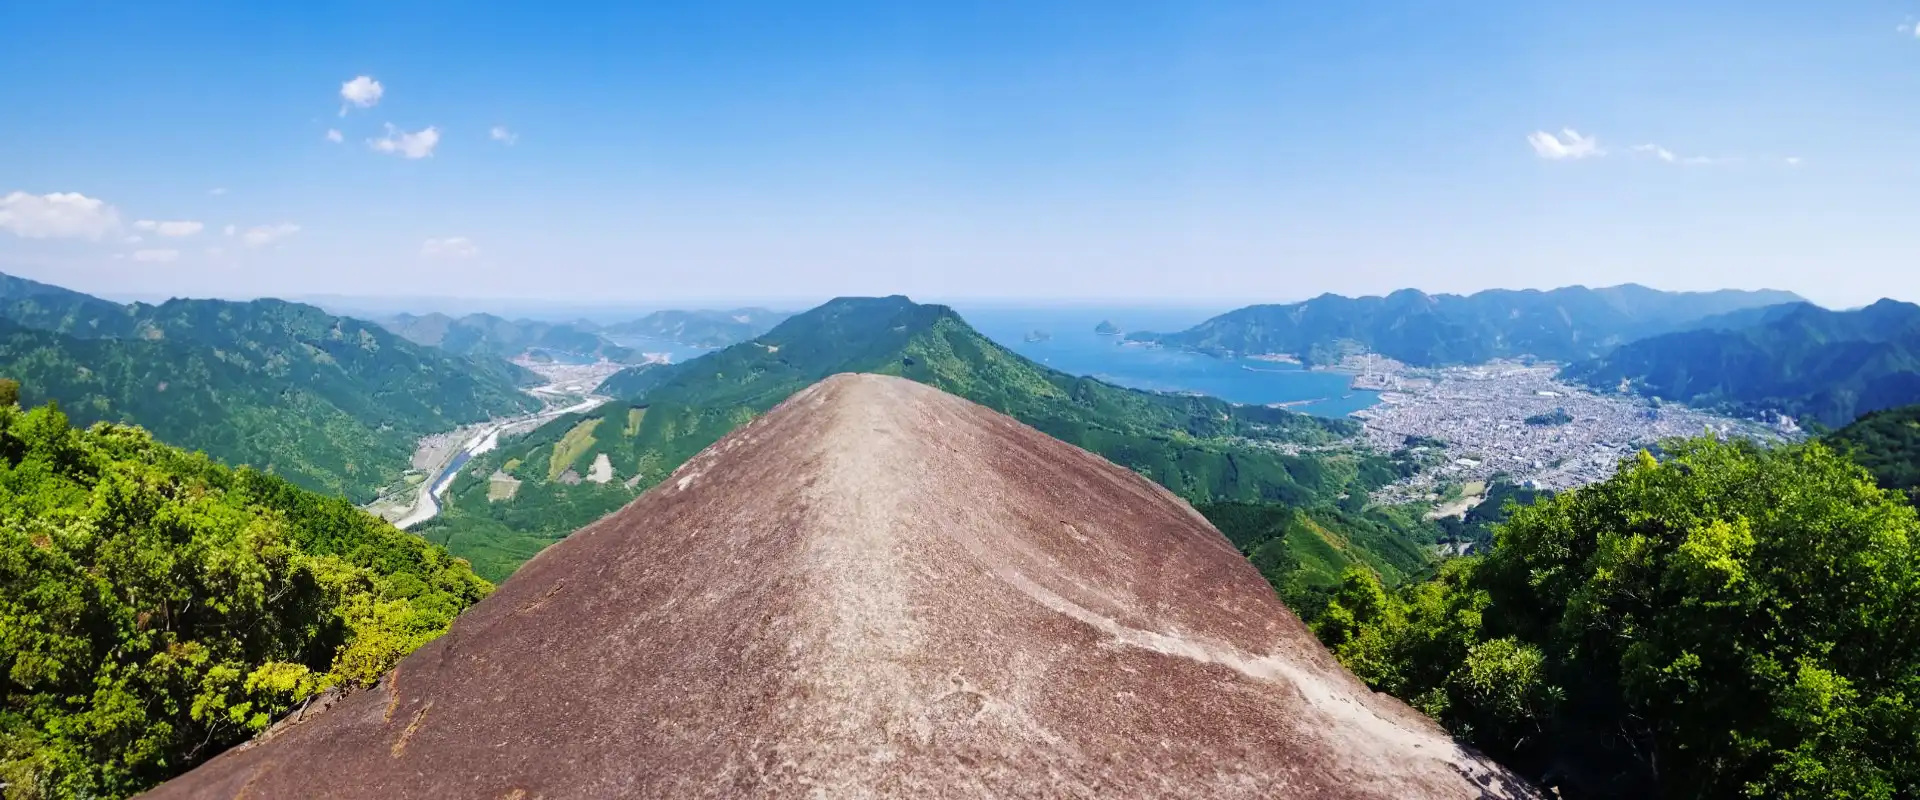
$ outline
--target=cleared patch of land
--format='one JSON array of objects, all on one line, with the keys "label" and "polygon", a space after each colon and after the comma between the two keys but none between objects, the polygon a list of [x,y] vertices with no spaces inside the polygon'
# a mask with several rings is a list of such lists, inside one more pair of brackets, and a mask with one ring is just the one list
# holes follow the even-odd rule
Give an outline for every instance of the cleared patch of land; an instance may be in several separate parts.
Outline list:
[{"label": "cleared patch of land", "polygon": [[598,453],[593,461],[585,480],[597,484],[604,484],[610,482],[614,476],[613,468],[609,456],[605,453]]},{"label": "cleared patch of land", "polygon": [[522,482],[503,472],[495,472],[489,479],[487,494],[487,499],[492,502],[511,500],[516,496]]},{"label": "cleared patch of land", "polygon": [[548,468],[548,481],[557,480],[572,467],[574,463],[596,443],[594,432],[604,418],[594,418],[580,422],[572,428],[555,444]]}]

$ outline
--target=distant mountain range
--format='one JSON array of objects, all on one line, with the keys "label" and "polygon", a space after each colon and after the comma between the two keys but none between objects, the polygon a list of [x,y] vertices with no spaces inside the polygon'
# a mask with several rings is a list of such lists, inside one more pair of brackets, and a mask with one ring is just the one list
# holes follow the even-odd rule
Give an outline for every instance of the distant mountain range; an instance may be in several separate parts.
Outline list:
[{"label": "distant mountain range", "polygon": [[545,350],[586,358],[607,360],[622,363],[636,363],[642,359],[638,351],[609,342],[598,334],[598,327],[589,322],[555,323],[532,320],[509,320],[489,314],[479,313],[454,318],[438,312],[423,315],[401,314],[380,321],[386,328],[416,343],[437,347],[455,355],[482,355],[511,359],[531,351]]},{"label": "distant mountain range", "polygon": [[331,315],[315,307],[281,301],[171,300],[158,305],[123,305],[46,284],[0,275],[0,376],[21,381],[23,405],[56,401],[77,422],[112,421],[139,424],[170,444],[203,451],[229,464],[249,464],[307,486],[365,501],[407,467],[416,438],[494,416],[533,410],[540,404],[518,388],[534,375],[491,357],[462,358],[411,342],[374,324]]},{"label": "distant mountain range", "polygon": [[1382,296],[1352,298],[1328,294],[1294,304],[1249,306],[1219,316],[1179,333],[1135,332],[1126,338],[1221,355],[1291,354],[1308,364],[1331,364],[1350,352],[1370,351],[1416,366],[1476,363],[1495,358],[1525,356],[1565,362],[1594,357],[1630,340],[1686,328],[1702,320],[1765,306],[1805,301],[1788,291],[1664,292],[1632,284],[1604,288],[1570,287],[1551,290],[1488,290],[1469,295],[1430,295],[1410,288]]},{"label": "distant mountain range", "polygon": [[1845,425],[1866,412],[1920,402],[1920,305],[1883,299],[1865,308],[1837,312],[1806,303],[1751,310],[1704,322],[1696,328],[1643,339],[1621,346],[1604,356],[1571,365],[1563,376],[1602,390],[1624,388],[1648,396],[1747,414],[1779,412],[1833,426]]},{"label": "distant mountain range", "polygon": [[[1285,455],[1273,444],[1327,442],[1355,433],[1357,424],[1257,406],[1237,406],[1209,397],[1142,392],[1057,372],[1021,357],[982,336],[945,306],[919,304],[899,297],[839,299],[788,319],[767,334],[685,363],[640,368],[617,374],[602,387],[625,398],[583,415],[569,415],[476,460],[452,486],[446,512],[419,532],[472,561],[481,575],[502,578],[543,547],[631,500],[638,492],[667,478],[687,458],[806,386],[838,372],[870,372],[908,377],[972,400],[1129,467],[1188,498],[1284,502],[1300,506],[1330,506],[1342,493],[1357,496],[1396,477],[1394,465],[1381,455],[1343,454]],[[1390,556],[1369,555],[1387,575],[1414,570],[1427,558],[1410,537]]]},{"label": "distant mountain range", "polygon": [[658,311],[635,320],[606,326],[599,332],[608,336],[634,336],[665,340],[692,346],[713,348],[724,347],[762,335],[792,315],[761,308],[743,308],[723,311],[703,310],[686,311],[676,310]]},{"label": "distant mountain range", "polygon": [[604,326],[585,320],[558,323],[526,319],[511,320],[481,312],[456,318],[440,313],[394,315],[381,320],[382,325],[414,342],[438,347],[456,355],[488,355],[510,360],[524,354],[556,353],[637,365],[645,360],[640,349],[619,345],[612,338],[637,337],[706,348],[722,347],[761,335],[790,315],[758,308],[723,311],[658,311],[640,318]]}]

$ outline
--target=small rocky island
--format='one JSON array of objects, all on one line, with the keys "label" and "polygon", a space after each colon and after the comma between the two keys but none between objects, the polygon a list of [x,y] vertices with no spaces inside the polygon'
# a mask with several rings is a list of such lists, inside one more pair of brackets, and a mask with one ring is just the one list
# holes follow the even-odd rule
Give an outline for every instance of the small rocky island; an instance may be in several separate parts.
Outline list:
[{"label": "small rocky island", "polygon": [[1025,335],[1024,341],[1029,343],[1050,341],[1051,337],[1050,333],[1043,330],[1036,329]]},{"label": "small rocky island", "polygon": [[1116,336],[1120,335],[1124,332],[1110,321],[1104,320],[1094,327],[1094,332],[1099,335]]}]

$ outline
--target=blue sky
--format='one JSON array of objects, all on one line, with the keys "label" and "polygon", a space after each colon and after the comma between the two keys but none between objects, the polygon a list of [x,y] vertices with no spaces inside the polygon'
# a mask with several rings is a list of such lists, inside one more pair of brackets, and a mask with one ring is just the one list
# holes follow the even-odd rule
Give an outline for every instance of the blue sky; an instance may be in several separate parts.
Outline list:
[{"label": "blue sky", "polygon": [[447,295],[650,305],[902,292],[918,297],[1241,303],[1415,287],[1432,291],[1639,282],[1662,288],[1782,287],[1837,306],[1920,294],[1914,247],[1920,220],[1920,2],[1763,2],[893,3],[532,4],[0,3],[0,240],[0,270],[107,294]]}]

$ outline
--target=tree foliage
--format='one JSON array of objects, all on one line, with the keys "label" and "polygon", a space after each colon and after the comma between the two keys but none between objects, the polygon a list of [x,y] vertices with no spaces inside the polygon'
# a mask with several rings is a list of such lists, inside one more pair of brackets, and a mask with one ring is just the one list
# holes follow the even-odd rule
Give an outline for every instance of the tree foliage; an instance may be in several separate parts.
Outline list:
[{"label": "tree foliage", "polygon": [[1366,570],[1353,570],[1314,627],[1339,658],[1370,684],[1406,699],[1511,765],[1584,796],[1897,798],[1920,792],[1920,581],[1920,521],[1899,495],[1877,488],[1865,471],[1820,443],[1774,450],[1704,439],[1669,444],[1659,462],[1643,453],[1606,482],[1554,496],[1519,510],[1503,525],[1488,556],[1451,563],[1438,578],[1388,596]]},{"label": "tree foliage", "polygon": [[1871,472],[1882,487],[1906,493],[1912,499],[1920,502],[1920,405],[1912,405],[1868,414],[1825,437],[1828,443],[1847,454]]},{"label": "tree foliage", "polygon": [[145,789],[247,739],[283,712],[329,688],[367,685],[413,649],[445,631],[456,615],[491,590],[463,562],[334,498],[312,494],[276,477],[247,469],[234,470],[156,442],[142,429],[103,423],[81,431],[52,405],[28,411],[0,405],[0,781],[8,797],[120,797]]}]

